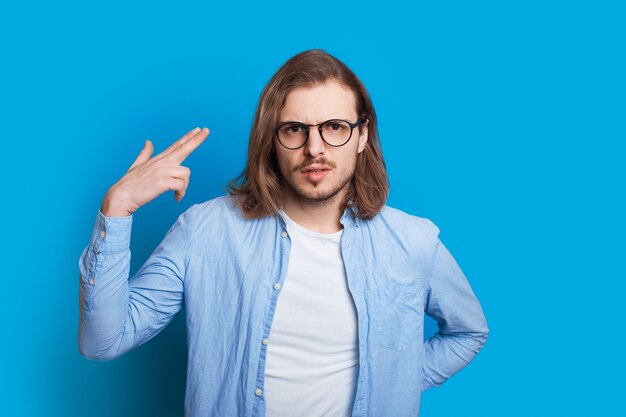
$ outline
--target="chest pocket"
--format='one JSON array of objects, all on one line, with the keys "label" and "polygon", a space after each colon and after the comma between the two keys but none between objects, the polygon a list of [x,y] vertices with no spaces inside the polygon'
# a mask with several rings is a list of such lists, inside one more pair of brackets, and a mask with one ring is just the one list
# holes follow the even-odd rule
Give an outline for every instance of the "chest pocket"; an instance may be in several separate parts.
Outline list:
[{"label": "chest pocket", "polygon": [[384,294],[380,291],[375,291],[375,306],[377,317],[377,325],[379,345],[395,350],[400,351],[406,348],[417,348],[423,341],[423,318],[424,312],[423,295],[424,291],[423,287],[417,287],[410,296],[406,297],[394,298]]}]

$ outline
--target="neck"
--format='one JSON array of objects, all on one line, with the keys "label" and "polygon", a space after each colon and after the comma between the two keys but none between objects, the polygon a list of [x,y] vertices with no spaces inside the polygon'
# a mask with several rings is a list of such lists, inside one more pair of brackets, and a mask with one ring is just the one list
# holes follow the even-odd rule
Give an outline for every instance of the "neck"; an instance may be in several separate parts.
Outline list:
[{"label": "neck", "polygon": [[343,203],[346,190],[345,189],[328,199],[319,201],[315,200],[311,200],[296,196],[291,192],[286,192],[283,204],[283,209],[290,218],[303,227],[319,233],[335,233],[343,228],[340,219],[343,213]]}]

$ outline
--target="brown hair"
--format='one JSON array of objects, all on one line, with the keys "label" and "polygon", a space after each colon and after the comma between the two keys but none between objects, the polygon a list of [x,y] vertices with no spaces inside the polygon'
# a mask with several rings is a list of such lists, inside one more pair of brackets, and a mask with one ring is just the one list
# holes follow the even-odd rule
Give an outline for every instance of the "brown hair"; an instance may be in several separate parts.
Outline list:
[{"label": "brown hair", "polygon": [[283,190],[283,182],[278,166],[273,148],[274,128],[277,124],[288,93],[294,88],[324,83],[329,80],[335,80],[355,93],[357,104],[357,112],[370,122],[366,125],[361,125],[358,129],[368,128],[368,139],[365,149],[358,155],[354,174],[344,206],[353,208],[355,216],[364,219],[369,219],[376,215],[385,204],[389,190],[387,174],[379,139],[376,114],[368,92],[356,75],[341,61],[322,50],[316,49],[302,52],[289,59],[274,75],[265,87],[259,100],[250,135],[248,150],[248,160],[244,171],[228,185],[228,193],[236,197],[239,205],[245,217],[256,218],[274,214],[282,206]]}]

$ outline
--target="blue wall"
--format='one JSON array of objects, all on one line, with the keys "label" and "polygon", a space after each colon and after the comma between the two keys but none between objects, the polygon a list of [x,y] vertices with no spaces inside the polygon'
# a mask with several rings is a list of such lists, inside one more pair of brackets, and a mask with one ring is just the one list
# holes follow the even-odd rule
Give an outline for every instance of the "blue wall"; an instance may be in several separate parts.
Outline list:
[{"label": "blue wall", "polygon": [[8,416],[182,416],[186,362],[184,321],[182,315],[152,341],[114,362],[93,362],[80,357],[77,346],[79,255],[87,243],[104,193],[131,165],[146,138],[152,139],[157,153],[195,125],[211,127],[211,137],[184,163],[192,169],[191,185],[184,200],[177,204],[169,192],[138,211],[134,218],[132,271],[138,269],[179,214],[191,205],[222,194],[227,183],[244,166],[247,136],[258,96],[265,83],[285,60],[304,49],[323,48],[346,62],[368,86],[379,115],[380,129],[392,187],[389,204],[434,221],[482,303],[492,332],[485,348],[469,366],[439,388],[424,392],[422,416],[483,416],[622,415],[624,359],[620,338],[624,330],[624,161],[625,121],[624,8],[608,2],[497,1],[396,3],[334,2],[234,5],[199,2],[173,6],[112,1],[98,4],[56,2],[3,5],[0,10],[1,66],[2,234],[3,277],[0,414]]}]

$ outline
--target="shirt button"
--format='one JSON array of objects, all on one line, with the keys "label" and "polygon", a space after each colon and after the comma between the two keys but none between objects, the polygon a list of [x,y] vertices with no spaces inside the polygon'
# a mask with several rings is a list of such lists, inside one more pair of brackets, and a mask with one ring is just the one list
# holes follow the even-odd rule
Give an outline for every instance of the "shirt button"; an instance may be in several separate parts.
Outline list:
[{"label": "shirt button", "polygon": [[268,345],[269,341],[269,339],[268,338],[264,338],[262,341],[262,344],[266,346]]},{"label": "shirt button", "polygon": [[275,283],[273,287],[275,290],[279,290],[281,288],[281,284],[279,283]]},{"label": "shirt button", "polygon": [[106,235],[106,232],[103,230],[101,232],[100,230],[100,235],[103,239]]},{"label": "shirt button", "polygon": [[89,284],[93,286],[94,284],[94,280],[92,277],[89,281]]},{"label": "shirt button", "polygon": [[257,396],[261,396],[262,394],[262,390],[260,388],[256,388],[258,389],[255,389],[255,395]]},{"label": "shirt button", "polygon": [[281,234],[281,235],[282,238],[286,238],[288,235],[289,234],[285,231],[284,230]]}]

